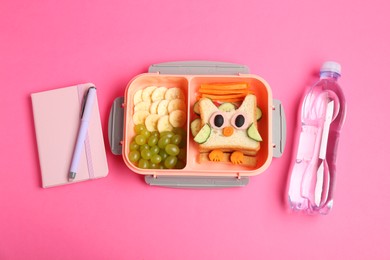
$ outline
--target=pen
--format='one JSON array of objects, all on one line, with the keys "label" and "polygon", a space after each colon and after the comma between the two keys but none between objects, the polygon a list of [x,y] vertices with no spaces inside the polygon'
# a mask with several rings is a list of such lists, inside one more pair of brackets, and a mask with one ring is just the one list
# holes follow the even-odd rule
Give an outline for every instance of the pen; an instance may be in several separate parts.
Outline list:
[{"label": "pen", "polygon": [[68,179],[70,182],[74,180],[76,176],[80,159],[81,153],[85,139],[86,139],[87,132],[90,118],[93,104],[96,94],[96,87],[90,87],[87,92],[84,98],[84,102],[82,106],[81,119],[80,125],[76,142],[72,159],[69,172]]}]

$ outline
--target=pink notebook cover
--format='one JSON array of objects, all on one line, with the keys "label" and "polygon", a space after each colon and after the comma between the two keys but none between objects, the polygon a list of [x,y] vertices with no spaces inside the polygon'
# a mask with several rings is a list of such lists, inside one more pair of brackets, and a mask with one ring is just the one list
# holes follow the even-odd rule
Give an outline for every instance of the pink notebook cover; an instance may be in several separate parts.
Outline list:
[{"label": "pink notebook cover", "polygon": [[95,85],[89,83],[31,94],[35,128],[42,179],[42,185],[44,188],[76,182],[108,176],[108,168],[97,98],[95,99],[89,124],[88,133],[85,142],[76,177],[73,182],[68,182],[68,175],[72,157],[77,137],[80,122],[81,108],[84,95],[89,87]]}]

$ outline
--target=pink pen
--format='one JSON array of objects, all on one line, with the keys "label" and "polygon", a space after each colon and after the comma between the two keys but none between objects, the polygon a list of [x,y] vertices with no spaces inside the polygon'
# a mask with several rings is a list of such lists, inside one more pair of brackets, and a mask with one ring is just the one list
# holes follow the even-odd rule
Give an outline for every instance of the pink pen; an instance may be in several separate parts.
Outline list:
[{"label": "pink pen", "polygon": [[85,97],[85,101],[82,107],[81,120],[79,129],[76,143],[72,159],[69,172],[68,179],[69,181],[73,181],[75,179],[77,172],[80,160],[80,158],[84,142],[86,138],[93,104],[96,94],[96,87],[90,87],[87,92]]}]

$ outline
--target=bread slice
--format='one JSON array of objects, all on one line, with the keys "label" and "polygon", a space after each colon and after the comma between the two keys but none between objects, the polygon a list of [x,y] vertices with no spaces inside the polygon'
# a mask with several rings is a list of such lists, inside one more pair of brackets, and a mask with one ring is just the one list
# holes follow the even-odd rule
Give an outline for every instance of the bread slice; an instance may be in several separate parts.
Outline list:
[{"label": "bread slice", "polygon": [[[207,141],[199,145],[200,152],[207,152],[215,149],[219,149],[225,152],[240,151],[248,155],[254,155],[260,148],[260,142],[254,140],[249,137],[247,133],[247,128],[254,122],[257,131],[256,109],[257,105],[256,96],[249,93],[245,98],[241,105],[238,109],[228,112],[223,112],[224,118],[227,126],[231,126],[231,120],[234,115],[239,112],[244,113],[247,126],[243,129],[238,129],[234,128],[234,133],[230,136],[224,136],[222,133],[222,129],[218,129],[215,127],[211,129],[211,133]],[[199,107],[201,122],[201,126],[210,123],[210,119],[215,112],[220,111],[209,98],[203,98],[199,100]]]}]

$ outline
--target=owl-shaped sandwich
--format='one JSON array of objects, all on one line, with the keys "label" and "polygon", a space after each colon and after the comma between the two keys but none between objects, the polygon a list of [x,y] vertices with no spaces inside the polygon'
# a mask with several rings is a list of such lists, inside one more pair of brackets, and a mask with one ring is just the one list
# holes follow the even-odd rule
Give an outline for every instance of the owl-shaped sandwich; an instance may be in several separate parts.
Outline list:
[{"label": "owl-shaped sandwich", "polygon": [[199,130],[193,140],[199,144],[199,149],[201,153],[209,152],[208,157],[210,161],[222,161],[225,153],[229,153],[229,159],[234,164],[242,164],[245,155],[255,155],[260,148],[260,142],[262,139],[257,128],[257,117],[256,113],[257,105],[256,96],[252,94],[248,94],[237,109],[232,103],[225,103],[217,107],[209,98],[203,98],[199,100],[199,114],[200,112]]}]

